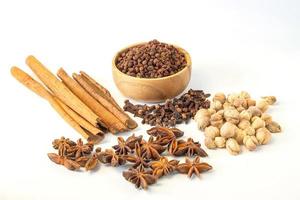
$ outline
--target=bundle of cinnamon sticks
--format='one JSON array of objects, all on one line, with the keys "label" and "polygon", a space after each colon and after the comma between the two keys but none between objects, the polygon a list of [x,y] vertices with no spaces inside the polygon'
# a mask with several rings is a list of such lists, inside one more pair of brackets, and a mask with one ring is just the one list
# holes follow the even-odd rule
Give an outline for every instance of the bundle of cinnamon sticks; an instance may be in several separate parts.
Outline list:
[{"label": "bundle of cinnamon sticks", "polygon": [[92,142],[96,143],[100,141],[104,138],[104,133],[108,131],[114,134],[120,132],[128,131],[137,127],[137,123],[126,114],[113,98],[108,90],[98,83],[85,72],[75,73],[70,76],[61,68],[58,70],[57,74],[58,78],[53,74],[38,60],[33,56],[28,56],[25,62],[47,88],[35,80],[26,73],[17,67],[12,67],[11,70],[12,75],[20,82],[37,94],[47,100],[52,106],[62,117],[69,124],[86,139]]}]

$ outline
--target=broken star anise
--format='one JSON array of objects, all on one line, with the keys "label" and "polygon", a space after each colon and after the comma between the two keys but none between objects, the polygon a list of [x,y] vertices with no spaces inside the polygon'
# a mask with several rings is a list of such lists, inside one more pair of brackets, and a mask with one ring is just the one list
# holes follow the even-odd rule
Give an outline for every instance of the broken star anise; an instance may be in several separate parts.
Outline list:
[{"label": "broken star anise", "polygon": [[71,147],[68,149],[67,150],[67,157],[73,159],[78,159],[78,158],[83,156],[90,155],[93,150],[93,144],[91,143],[83,144],[83,141],[80,139],[79,138],[76,145]]},{"label": "broken star anise", "polygon": [[176,156],[181,156],[185,155],[191,157],[194,155],[198,155],[202,157],[206,157],[207,155],[207,153],[201,148],[201,144],[198,142],[193,142],[195,141],[191,138],[187,138],[189,139],[187,141],[181,140],[177,140],[175,139],[169,144],[168,149],[170,154]]},{"label": "broken star anise", "polygon": [[140,144],[142,141],[143,136],[142,135],[138,136],[135,136],[135,134],[133,134],[127,138],[126,141],[126,146],[127,146],[132,149],[136,148],[135,147],[135,144],[138,143]]},{"label": "broken star anise", "polygon": [[91,170],[95,169],[98,165],[99,162],[97,153],[94,153],[87,161],[85,165],[86,166],[84,166],[87,171],[90,170]]},{"label": "broken star anise", "polygon": [[158,177],[159,177],[170,174],[171,173],[175,170],[179,162],[178,160],[173,160],[169,161],[166,157],[162,157],[157,161],[153,161],[150,166],[152,168],[153,172],[152,174]]},{"label": "broken star anise", "polygon": [[118,141],[118,145],[115,145],[111,148],[115,149],[115,153],[119,155],[127,155],[128,153],[132,153],[132,149],[127,145],[125,140],[121,137],[119,137],[117,139]]},{"label": "broken star anise", "polygon": [[123,173],[123,177],[128,181],[134,184],[135,184],[136,187],[139,188],[147,189],[149,187],[147,186],[155,183],[157,179],[155,176],[151,174],[151,171],[146,171],[142,169],[136,169],[132,168],[127,171],[124,171]]},{"label": "broken star anise", "polygon": [[166,148],[158,144],[153,141],[154,140],[153,136],[150,136],[149,140],[147,142],[145,141],[142,142],[141,147],[142,154],[145,154],[145,156],[147,159],[158,160],[160,158],[160,154],[166,150]]},{"label": "broken star anise", "polygon": [[125,155],[124,157],[128,162],[133,163],[133,168],[137,168],[143,170],[144,168],[148,168],[149,166],[150,159],[148,159],[146,158],[146,154],[143,154],[140,146],[139,143],[136,143],[135,146],[135,154],[131,155]]},{"label": "broken star anise", "polygon": [[211,166],[207,163],[204,162],[200,163],[200,157],[198,156],[192,161],[187,158],[186,159],[185,163],[179,164],[177,167],[177,171],[180,173],[184,173],[188,175],[188,177],[192,177],[193,174],[200,176],[200,173],[207,171],[212,169],[212,166]]},{"label": "broken star anise", "polygon": [[188,138],[187,143],[186,141],[185,145],[187,149],[186,155],[190,157],[194,156],[192,155],[197,155],[203,157],[205,157],[209,155],[201,148],[201,144],[198,142],[193,142],[195,141],[191,138]]},{"label": "broken star anise", "polygon": [[155,137],[159,136],[164,137],[177,137],[175,138],[182,137],[184,134],[184,132],[177,128],[170,128],[158,126],[154,127],[148,130],[147,131],[148,134]]},{"label": "broken star anise", "polygon": [[98,155],[98,158],[100,162],[107,164],[109,164],[114,167],[125,164],[126,160],[122,157],[124,156],[117,155],[114,151],[115,150],[110,149],[106,149],[104,152],[100,152]]},{"label": "broken star anise", "polygon": [[53,153],[48,153],[48,155],[49,159],[55,163],[60,165],[64,165],[67,169],[72,170],[78,170],[80,167],[80,165],[76,162],[66,158],[67,157],[63,156]]}]

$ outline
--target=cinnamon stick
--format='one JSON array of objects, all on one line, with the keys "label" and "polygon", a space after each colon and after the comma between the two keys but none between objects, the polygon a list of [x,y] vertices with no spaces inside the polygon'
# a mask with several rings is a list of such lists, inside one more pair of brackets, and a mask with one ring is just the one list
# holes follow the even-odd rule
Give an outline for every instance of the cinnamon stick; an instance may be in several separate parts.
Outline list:
[{"label": "cinnamon stick", "polygon": [[70,108],[60,100],[56,97],[54,95],[54,98],[65,111],[71,117],[83,128],[90,132],[91,133],[95,135],[97,135],[103,138],[104,138],[104,133],[98,128],[94,126],[79,115]]},{"label": "cinnamon stick", "polygon": [[36,81],[30,76],[22,70],[17,67],[12,67],[11,69],[11,73],[13,77],[25,86],[41,97],[45,99],[47,99],[50,104],[65,121],[78,132],[85,138],[90,141],[95,142],[95,143],[100,141],[102,139],[99,137],[91,134],[86,130],[85,130],[65,111],[55,99],[52,94],[45,89],[43,85]]},{"label": "cinnamon stick", "polygon": [[74,94],[92,110],[97,114],[100,119],[107,127],[112,133],[121,132],[119,131],[124,131],[127,129],[124,124],[120,121],[110,112],[97,101],[79,84],[74,80],[61,68],[60,68],[57,73],[58,76],[63,82]]},{"label": "cinnamon stick", "polygon": [[86,73],[84,71],[80,71],[80,75],[82,76],[89,81],[91,85],[93,85],[96,89],[97,87],[97,93],[102,96],[102,97],[106,99],[116,106],[119,110],[123,111],[122,109],[117,103],[108,90],[97,82],[91,77]]},{"label": "cinnamon stick", "polygon": [[56,96],[64,103],[69,106],[69,107],[80,115],[85,119],[95,126],[97,126],[98,120],[98,116],[89,108],[75,95],[59,80],[38,60],[33,56],[28,56],[26,60],[27,65],[31,68],[31,69],[39,78],[53,93]]},{"label": "cinnamon stick", "polygon": [[73,78],[93,97],[108,110],[123,123],[124,125],[130,129],[133,129],[137,127],[137,123],[128,116],[118,105],[115,101],[110,94],[108,90],[107,90],[90,77],[89,77],[86,73],[82,72],[81,73],[86,75],[81,75],[73,74]]}]

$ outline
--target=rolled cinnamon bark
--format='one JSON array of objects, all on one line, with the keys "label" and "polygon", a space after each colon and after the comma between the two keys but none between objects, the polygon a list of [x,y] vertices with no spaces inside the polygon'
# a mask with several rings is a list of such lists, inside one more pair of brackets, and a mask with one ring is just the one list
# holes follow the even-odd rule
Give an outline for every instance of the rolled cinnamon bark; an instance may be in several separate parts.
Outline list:
[{"label": "rolled cinnamon bark", "polygon": [[28,56],[26,60],[27,65],[31,68],[31,69],[39,78],[49,89],[56,96],[64,103],[70,107],[71,109],[75,111],[85,119],[95,126],[97,126],[98,122],[98,116],[88,107],[75,95],[53,74],[38,60],[33,56]]},{"label": "rolled cinnamon bark", "polygon": [[120,132],[127,130],[127,128],[120,120],[101,104],[95,99],[79,84],[74,80],[61,68],[60,68],[57,73],[58,76],[69,89],[84,103],[93,111],[97,114],[99,118],[106,126],[109,130],[109,131],[113,133]]},{"label": "rolled cinnamon bark", "polygon": [[81,75],[73,74],[73,78],[93,97],[109,111],[123,123],[127,127],[130,129],[133,129],[137,127],[137,123],[128,116],[118,105],[115,101],[110,94],[108,90],[107,90],[102,86],[90,77],[85,73],[81,71]]},{"label": "rolled cinnamon bark", "polygon": [[[97,143],[101,140],[104,138],[97,135],[100,134],[100,136],[102,132],[94,127],[93,129],[90,129],[92,125],[88,126],[82,126],[86,128],[84,130],[77,121],[68,114],[53,96],[46,88],[38,82],[36,81],[30,76],[22,70],[17,67],[12,67],[11,69],[11,73],[15,79],[16,79],[25,86],[41,97],[47,100],[50,104],[65,121],[78,132],[85,138],[90,141]],[[94,135],[90,133],[95,133],[96,135]],[[90,123],[86,121],[86,123],[88,123],[89,124]]]}]

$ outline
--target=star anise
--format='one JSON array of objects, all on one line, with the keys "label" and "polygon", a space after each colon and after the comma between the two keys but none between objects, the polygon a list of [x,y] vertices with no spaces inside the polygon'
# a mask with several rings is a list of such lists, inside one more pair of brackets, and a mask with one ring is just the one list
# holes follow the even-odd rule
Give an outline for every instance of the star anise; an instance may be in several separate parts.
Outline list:
[{"label": "star anise", "polygon": [[176,128],[169,128],[157,126],[158,127],[154,127],[148,130],[147,131],[148,134],[157,138],[155,140],[154,142],[163,146],[168,145],[175,139],[179,137],[183,136],[184,132]]},{"label": "star anise", "polygon": [[114,167],[125,164],[126,161],[124,157],[123,159],[123,156],[118,155],[114,152],[115,151],[111,149],[107,149],[103,152],[101,152],[98,154],[98,158],[100,162],[107,164],[109,164]]},{"label": "star anise", "polygon": [[153,140],[154,140],[153,136],[151,136],[147,142],[143,141],[141,145],[141,148],[142,154],[145,154],[145,156],[147,159],[158,160],[160,158],[160,154],[166,150],[166,148],[160,145],[155,143]]},{"label": "star anise", "polygon": [[168,149],[170,154],[176,156],[181,156],[186,155],[190,157],[191,157],[194,155],[198,155],[202,157],[206,157],[207,155],[207,154],[201,147],[200,143],[198,142],[193,142],[195,141],[191,138],[187,138],[189,139],[187,141],[181,140],[176,140],[174,139],[169,145]]},{"label": "star anise", "polygon": [[133,165],[132,167],[135,168],[141,169],[148,168],[149,166],[150,159],[148,159],[146,158],[146,154],[143,154],[140,146],[139,143],[136,143],[135,146],[135,154],[133,155],[126,155],[124,156],[127,161],[134,164]]},{"label": "star anise", "polygon": [[67,152],[67,150],[71,147],[75,146],[76,144],[76,143],[68,138],[62,137],[59,139],[55,139],[52,143],[54,149],[58,149],[58,154],[62,156],[64,156]]},{"label": "star anise", "polygon": [[184,135],[184,132],[180,130],[177,128],[168,128],[159,126],[155,126],[157,127],[154,127],[148,130],[147,131],[148,134],[155,137],[159,136],[164,137],[169,136],[167,137],[171,136],[175,136],[176,138],[181,137]]},{"label": "star anise", "polygon": [[181,156],[185,155],[186,151],[187,151],[185,145],[183,144],[187,143],[183,140],[179,140],[173,139],[171,143],[168,146],[168,150],[171,155],[177,156]]},{"label": "star anise", "polygon": [[145,171],[142,169],[136,169],[132,168],[127,171],[124,171],[123,173],[123,177],[128,181],[134,184],[138,188],[148,189],[148,185],[154,184],[156,182],[157,178],[153,175],[152,176],[151,171]]},{"label": "star anise", "polygon": [[93,150],[93,144],[91,143],[83,144],[83,141],[80,139],[79,138],[76,145],[71,147],[72,148],[67,149],[67,154],[68,158],[77,159],[80,157],[90,155]]},{"label": "star anise", "polygon": [[91,170],[95,169],[98,165],[99,162],[97,153],[94,153],[88,160],[85,165],[86,166],[84,166],[87,171],[90,170]]},{"label": "star anise", "polygon": [[127,155],[128,153],[132,153],[132,149],[127,145],[125,140],[121,137],[119,137],[117,139],[118,141],[118,145],[115,145],[111,148],[115,149],[115,153],[119,155]]},{"label": "star anise", "polygon": [[165,146],[170,144],[175,138],[171,136],[172,137],[167,136],[163,137],[164,136],[157,136],[155,140],[154,139],[154,143],[158,144],[162,146]]},{"label": "star anise", "polygon": [[174,171],[179,162],[178,160],[174,160],[168,161],[169,160],[165,157],[161,157],[158,161],[153,161],[150,166],[153,170],[153,175],[158,176],[156,177],[160,177],[166,175],[167,175]]},{"label": "star anise", "polygon": [[85,167],[85,166],[87,162],[90,158],[89,156],[81,156],[83,157],[78,157],[80,158],[75,159],[75,163],[76,161],[81,167]]},{"label": "star anise", "polygon": [[177,170],[179,173],[183,173],[188,175],[188,177],[192,177],[193,174],[200,176],[200,173],[207,171],[212,169],[212,166],[211,166],[207,163],[204,162],[200,163],[200,157],[198,156],[192,161],[187,158],[186,159],[185,163],[180,164],[177,166]]},{"label": "star anise", "polygon": [[186,155],[190,157],[194,156],[192,155],[197,155],[203,157],[205,157],[209,155],[204,151],[205,150],[201,148],[201,144],[198,142],[193,142],[195,141],[191,138],[188,138],[187,143],[186,141],[185,145],[187,149]]},{"label": "star anise", "polygon": [[53,153],[48,153],[48,155],[49,159],[55,163],[60,165],[64,165],[67,169],[72,170],[78,170],[80,167],[80,165],[74,161],[71,160],[66,158],[67,157],[63,156]]},{"label": "star anise", "polygon": [[184,134],[184,132],[177,128],[173,127],[171,128],[169,128],[174,134],[176,137],[177,138],[182,137]]},{"label": "star anise", "polygon": [[127,138],[126,142],[126,146],[127,146],[132,149],[136,148],[135,147],[135,144],[138,143],[140,144],[142,140],[143,136],[142,135],[138,136],[135,136],[135,134],[132,134],[131,136]]}]

